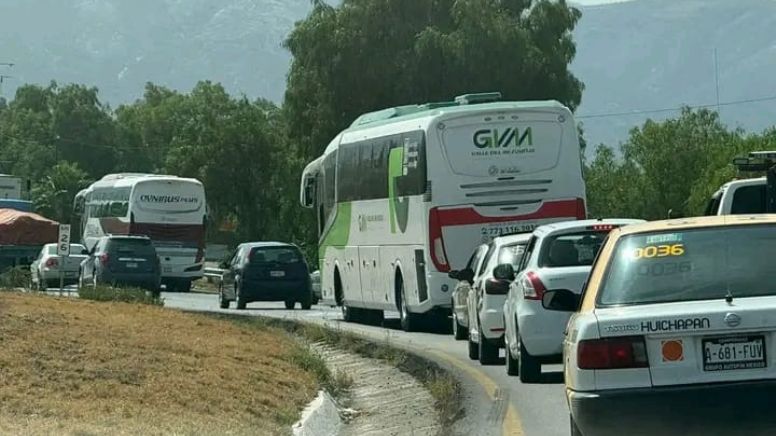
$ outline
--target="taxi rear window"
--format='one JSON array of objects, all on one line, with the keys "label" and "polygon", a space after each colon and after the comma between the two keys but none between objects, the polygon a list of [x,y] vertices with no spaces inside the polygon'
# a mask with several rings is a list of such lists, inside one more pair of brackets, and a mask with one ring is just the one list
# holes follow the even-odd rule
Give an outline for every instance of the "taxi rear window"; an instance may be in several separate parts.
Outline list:
[{"label": "taxi rear window", "polygon": [[734,298],[776,295],[776,268],[773,263],[776,258],[776,225],[749,225],[695,229],[673,233],[650,233],[630,235],[622,237],[615,248],[598,297],[598,306],[630,305],[684,301],[723,299],[729,294]]}]

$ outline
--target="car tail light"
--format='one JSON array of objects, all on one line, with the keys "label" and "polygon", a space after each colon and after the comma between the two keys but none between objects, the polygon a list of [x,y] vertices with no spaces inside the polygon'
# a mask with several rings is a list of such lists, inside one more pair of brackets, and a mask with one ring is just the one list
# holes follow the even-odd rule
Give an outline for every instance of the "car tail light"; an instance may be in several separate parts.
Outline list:
[{"label": "car tail light", "polygon": [[532,271],[528,271],[524,276],[522,285],[524,298],[530,300],[542,300],[544,293],[547,289],[540,279],[536,273]]},{"label": "car tail light", "polygon": [[643,336],[629,336],[590,340],[583,340],[578,343],[577,364],[580,369],[587,369],[591,370],[606,369],[644,368],[649,366],[647,356],[645,342]]},{"label": "car tail light", "polygon": [[58,268],[59,264],[59,262],[57,258],[48,258],[45,263],[45,266],[48,268]]},{"label": "car tail light", "polygon": [[443,238],[441,225],[439,219],[438,209],[432,208],[429,213],[429,241],[431,258],[434,265],[439,272],[450,272],[450,267],[447,260]]},{"label": "car tail light", "polygon": [[110,258],[108,254],[107,253],[103,253],[98,257],[103,266],[108,266],[108,265]]}]

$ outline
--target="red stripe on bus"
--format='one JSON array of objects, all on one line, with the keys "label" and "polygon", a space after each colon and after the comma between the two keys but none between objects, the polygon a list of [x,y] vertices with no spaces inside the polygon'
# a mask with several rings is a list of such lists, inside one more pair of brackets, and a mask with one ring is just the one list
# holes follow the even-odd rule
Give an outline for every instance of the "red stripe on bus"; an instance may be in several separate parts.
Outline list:
[{"label": "red stripe on bus", "polygon": [[486,223],[492,223],[529,220],[534,219],[564,217],[582,219],[586,218],[580,212],[580,205],[581,199],[575,199],[544,203],[537,211],[529,214],[505,216],[484,216],[479,213],[473,208],[443,209],[438,209],[438,218],[441,226],[455,226]]}]

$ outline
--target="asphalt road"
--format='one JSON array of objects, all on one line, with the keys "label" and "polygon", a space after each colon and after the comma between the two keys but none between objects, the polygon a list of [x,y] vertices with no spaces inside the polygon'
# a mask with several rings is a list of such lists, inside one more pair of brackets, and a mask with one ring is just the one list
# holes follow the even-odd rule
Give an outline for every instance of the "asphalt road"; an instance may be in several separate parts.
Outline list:
[{"label": "asphalt road", "polygon": [[466,417],[459,421],[455,433],[482,436],[516,434],[550,436],[569,435],[568,409],[564,400],[561,365],[543,366],[543,382],[538,384],[523,384],[515,377],[507,376],[504,365],[484,366],[469,359],[465,341],[455,341],[451,335],[439,333],[406,333],[399,328],[398,314],[387,314],[384,328],[343,322],[339,309],[315,305],[311,311],[286,310],[281,303],[251,303],[245,311],[218,309],[217,295],[197,293],[162,293],[167,307],[193,311],[207,311],[286,318],[317,323],[361,334],[373,339],[388,341],[393,345],[413,351],[431,359],[454,372],[463,383]]}]

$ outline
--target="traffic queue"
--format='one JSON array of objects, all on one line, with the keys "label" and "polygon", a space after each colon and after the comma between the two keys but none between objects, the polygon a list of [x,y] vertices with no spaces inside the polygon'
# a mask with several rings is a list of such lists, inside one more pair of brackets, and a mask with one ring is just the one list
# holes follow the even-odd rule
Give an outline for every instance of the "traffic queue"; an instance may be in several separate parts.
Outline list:
[{"label": "traffic queue", "polygon": [[486,246],[478,247],[464,270],[450,272],[460,281],[455,290],[453,323],[458,339],[468,339],[470,356],[484,364],[496,364],[499,346],[505,348],[506,373],[518,376],[523,383],[541,382],[543,363],[562,363],[572,435],[675,434],[679,428],[685,434],[769,434],[776,425],[768,400],[776,387],[776,360],[768,350],[776,346],[776,270],[771,266],[776,247],[776,215],[728,215],[649,222],[638,220],[585,220],[543,225],[530,234],[499,237]]}]

